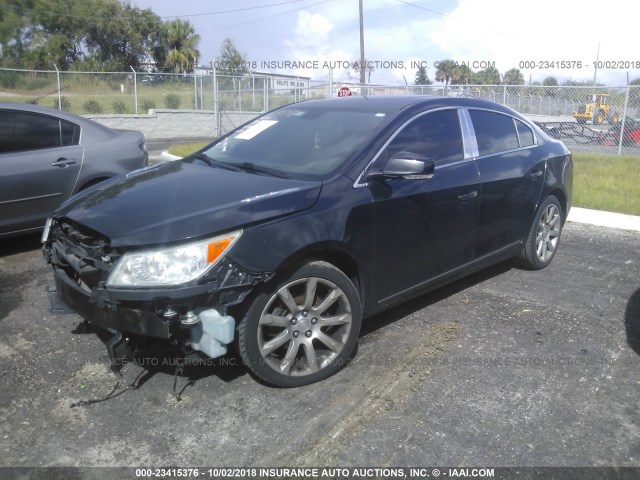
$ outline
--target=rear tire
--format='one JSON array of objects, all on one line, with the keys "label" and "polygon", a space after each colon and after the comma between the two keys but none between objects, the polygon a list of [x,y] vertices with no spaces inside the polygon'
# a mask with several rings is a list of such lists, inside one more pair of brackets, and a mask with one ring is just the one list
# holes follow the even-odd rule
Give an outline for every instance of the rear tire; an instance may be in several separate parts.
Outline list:
[{"label": "rear tire", "polygon": [[534,270],[542,269],[549,265],[556,254],[560,239],[563,223],[563,217],[562,208],[559,201],[555,196],[551,195],[544,200],[538,209],[522,250],[518,257],[519,263],[525,267]]},{"label": "rear tire", "polygon": [[238,349],[243,360],[253,374],[266,383],[281,387],[296,387],[310,384],[324,379],[334,374],[349,362],[358,340],[361,323],[361,309],[359,295],[351,280],[341,271],[329,263],[316,261],[304,265],[280,280],[267,286],[255,297],[238,327]]}]

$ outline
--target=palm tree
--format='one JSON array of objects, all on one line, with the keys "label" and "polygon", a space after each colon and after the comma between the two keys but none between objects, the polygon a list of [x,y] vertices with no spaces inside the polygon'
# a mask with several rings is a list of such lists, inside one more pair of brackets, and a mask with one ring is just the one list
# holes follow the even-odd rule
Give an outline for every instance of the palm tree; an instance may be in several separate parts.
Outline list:
[{"label": "palm tree", "polygon": [[197,48],[201,37],[195,33],[195,29],[188,20],[175,19],[166,23],[166,45],[169,52],[166,59],[166,66],[178,74],[193,69],[194,65],[194,59],[201,55]]},{"label": "palm tree", "polygon": [[455,61],[451,60],[443,60],[439,62],[435,75],[435,80],[439,82],[444,82],[447,86],[454,78],[457,66]]}]

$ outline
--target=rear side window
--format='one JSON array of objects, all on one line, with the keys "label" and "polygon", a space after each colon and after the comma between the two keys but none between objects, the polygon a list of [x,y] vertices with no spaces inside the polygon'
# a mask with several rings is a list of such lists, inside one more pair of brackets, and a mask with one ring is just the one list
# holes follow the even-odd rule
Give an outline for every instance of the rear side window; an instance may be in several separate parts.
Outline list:
[{"label": "rear side window", "polygon": [[522,122],[518,120],[514,120],[515,122],[520,144],[520,147],[525,147],[534,145],[534,136],[532,131],[527,125]]},{"label": "rear side window", "polygon": [[387,148],[388,158],[395,154],[404,151],[415,153],[426,157],[435,161],[437,165],[445,164],[463,159],[463,148],[461,130],[457,110],[443,110],[424,115],[416,119],[404,128],[392,141]]},{"label": "rear side window", "polygon": [[519,148],[518,138],[512,117],[493,112],[477,110],[469,110],[469,114],[471,118],[477,141],[480,156],[493,154]]},{"label": "rear side window", "polygon": [[3,111],[0,116],[0,153],[16,152],[52,148],[77,144],[79,128],[74,124],[51,117],[27,112]]}]

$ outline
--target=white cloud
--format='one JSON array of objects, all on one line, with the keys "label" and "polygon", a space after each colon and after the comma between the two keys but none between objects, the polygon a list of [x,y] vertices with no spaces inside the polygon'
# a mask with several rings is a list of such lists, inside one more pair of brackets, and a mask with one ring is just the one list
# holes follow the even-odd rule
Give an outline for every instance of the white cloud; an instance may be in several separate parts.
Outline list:
[{"label": "white cloud", "polygon": [[330,42],[330,34],[334,27],[331,21],[325,16],[319,13],[310,13],[305,11],[298,12],[296,23],[294,29],[294,40],[289,46],[298,49],[318,48],[322,49]]},{"label": "white cloud", "polygon": [[[600,60],[640,60],[636,42],[632,40],[632,34],[637,28],[635,16],[629,14],[629,4],[620,0],[609,0],[605,8],[597,8],[584,2],[574,1],[540,0],[534,3],[499,0],[461,0],[457,7],[431,36],[433,43],[451,58],[458,60],[494,60],[498,69],[503,73],[510,68],[518,68],[521,61],[548,62],[567,60],[582,62],[583,68],[563,69],[559,68],[541,69],[521,68],[527,77],[529,73],[539,80],[549,75],[586,80],[592,78],[598,43],[601,43]],[[623,81],[626,69],[609,69],[598,71],[598,81],[613,81],[619,84]],[[636,76],[640,69],[635,69]]]}]

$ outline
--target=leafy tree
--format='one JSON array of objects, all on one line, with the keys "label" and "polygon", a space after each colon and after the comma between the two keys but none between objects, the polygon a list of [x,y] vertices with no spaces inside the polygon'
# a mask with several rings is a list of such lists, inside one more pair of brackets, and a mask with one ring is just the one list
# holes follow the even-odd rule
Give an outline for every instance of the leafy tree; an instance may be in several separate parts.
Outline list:
[{"label": "leafy tree", "polygon": [[505,73],[503,81],[504,85],[524,85],[525,81],[522,72],[516,68],[512,68]]},{"label": "leafy tree", "polygon": [[33,5],[34,1],[18,0],[3,0],[0,9],[0,47],[2,51],[2,55],[0,61],[2,65],[14,65],[19,66],[19,61],[24,55],[30,41],[29,38],[30,32],[28,27],[33,24]]},{"label": "leafy tree", "polygon": [[231,39],[227,38],[223,42],[221,46],[219,62],[223,67],[221,72],[231,74],[237,75],[240,74],[248,73],[247,62],[244,56],[236,48]]},{"label": "leafy tree", "polygon": [[142,10],[138,8],[122,4],[116,0],[93,0],[93,18],[98,19],[88,24],[87,34],[85,42],[90,55],[111,70],[127,70],[130,66],[138,70],[142,63],[151,59],[164,40],[164,29],[161,19],[149,9]]},{"label": "leafy tree", "polygon": [[552,76],[548,76],[543,80],[542,85],[545,87],[549,87],[544,89],[544,92],[543,92],[545,96],[556,96],[558,92],[558,89],[552,87],[558,87],[558,82],[556,78]]},{"label": "leafy tree", "polygon": [[466,64],[462,64],[450,59],[439,61],[434,80],[445,83],[445,85],[465,85],[470,83],[472,79],[473,73],[471,69]]},{"label": "leafy tree", "polygon": [[126,5],[117,0],[2,0],[0,11],[0,46],[2,50],[0,64],[26,68],[51,68],[54,63],[61,69],[86,69],[85,62],[94,69],[127,69],[131,66],[138,67],[143,62],[155,57],[162,42],[163,32],[161,19],[149,9],[143,10]]},{"label": "leafy tree", "polygon": [[472,82],[476,84],[485,85],[499,85],[502,83],[499,71],[494,67],[491,66],[487,68],[479,71],[474,74],[472,78]]},{"label": "leafy tree", "polygon": [[473,77],[474,73],[466,64],[460,64],[455,67],[453,72],[453,76],[449,84],[464,85],[469,84]]},{"label": "leafy tree", "polygon": [[432,82],[429,80],[426,69],[424,66],[420,66],[416,73],[415,80],[415,84],[418,85],[431,85]]},{"label": "leafy tree", "polygon": [[194,69],[194,59],[200,56],[198,49],[198,45],[201,37],[195,33],[195,28],[188,20],[174,19],[165,24],[166,37],[165,40],[168,51],[166,58],[165,64],[167,68],[177,73],[187,72]]},{"label": "leafy tree", "polygon": [[450,84],[454,77],[456,68],[456,61],[446,59],[439,62],[435,75],[435,81],[442,82],[446,85]]}]

